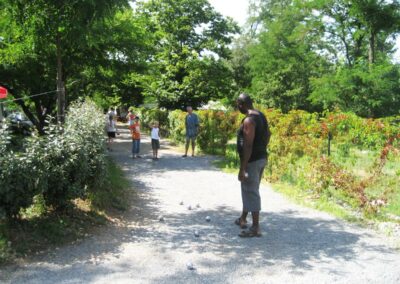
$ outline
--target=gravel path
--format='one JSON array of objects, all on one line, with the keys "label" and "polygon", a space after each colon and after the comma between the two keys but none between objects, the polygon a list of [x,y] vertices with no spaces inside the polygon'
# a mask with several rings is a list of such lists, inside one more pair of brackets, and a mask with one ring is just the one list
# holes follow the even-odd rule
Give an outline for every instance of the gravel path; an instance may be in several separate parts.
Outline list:
[{"label": "gravel path", "polygon": [[[232,222],[240,214],[241,204],[239,183],[234,175],[222,173],[212,166],[213,157],[207,156],[191,158],[183,158],[171,149],[162,149],[160,161],[152,161],[148,139],[143,141],[143,159],[134,160],[129,157],[130,143],[126,131],[117,141],[112,155],[124,170],[138,192],[123,224],[109,226],[97,235],[89,237],[79,244],[64,247],[52,253],[36,257],[25,264],[0,269],[0,282],[5,283],[295,283],[400,283],[400,253],[387,245],[385,239],[370,231],[334,218],[327,214],[295,205],[264,185],[261,190],[263,209],[261,223],[264,235],[260,238],[240,239],[237,235],[240,231]],[[196,270],[187,270],[187,262],[192,263]],[[211,217],[211,222],[205,222],[206,215]],[[165,222],[159,222],[159,216],[164,216]],[[196,229],[201,237],[193,236]],[[194,209],[188,210],[190,204]]]}]

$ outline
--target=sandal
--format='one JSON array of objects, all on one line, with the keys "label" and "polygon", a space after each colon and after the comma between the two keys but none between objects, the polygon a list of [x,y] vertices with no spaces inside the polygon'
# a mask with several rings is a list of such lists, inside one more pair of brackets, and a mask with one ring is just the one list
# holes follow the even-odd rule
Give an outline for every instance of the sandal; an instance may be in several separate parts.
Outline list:
[{"label": "sandal", "polygon": [[260,237],[262,236],[261,231],[260,233],[259,229],[255,229],[254,227],[250,227],[247,231],[243,230],[239,235],[239,237],[245,238]]},{"label": "sandal", "polygon": [[240,217],[238,218],[234,221],[235,224],[239,226],[239,227],[243,229],[247,228],[246,221],[244,222],[243,223]]}]

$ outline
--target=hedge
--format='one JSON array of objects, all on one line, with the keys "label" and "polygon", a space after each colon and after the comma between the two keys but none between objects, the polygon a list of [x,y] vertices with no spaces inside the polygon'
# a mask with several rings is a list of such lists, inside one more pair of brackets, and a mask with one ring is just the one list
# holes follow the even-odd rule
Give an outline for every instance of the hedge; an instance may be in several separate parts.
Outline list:
[{"label": "hedge", "polygon": [[[238,114],[235,112],[226,112],[215,110],[201,110],[196,112],[200,122],[199,133],[197,139],[197,143],[202,151],[213,154],[225,154],[227,144],[230,139],[233,138],[237,127],[237,120]],[[187,113],[179,110],[171,111],[168,117],[169,121],[169,137],[177,142],[183,143],[185,140],[185,118]]]}]

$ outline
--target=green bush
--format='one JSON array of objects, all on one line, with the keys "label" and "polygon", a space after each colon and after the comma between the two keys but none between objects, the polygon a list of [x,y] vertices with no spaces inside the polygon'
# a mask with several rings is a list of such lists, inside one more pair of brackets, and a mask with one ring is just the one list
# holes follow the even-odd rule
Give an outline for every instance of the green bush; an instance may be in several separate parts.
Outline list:
[{"label": "green bush", "polygon": [[197,140],[199,147],[205,152],[213,154],[225,154],[228,141],[235,136],[237,117],[237,113],[226,112],[215,110],[202,110],[198,112],[200,124],[199,134]]},{"label": "green bush", "polygon": [[[199,133],[197,139],[197,143],[202,151],[213,154],[225,154],[226,149],[228,142],[236,133],[238,113],[234,112],[226,112],[215,110],[201,110],[196,112],[198,116],[200,124],[199,129]],[[176,142],[181,143],[185,143],[185,118],[187,113],[179,110],[171,111],[168,117],[169,121],[169,137]]]},{"label": "green bush", "polygon": [[169,128],[168,133],[170,138],[174,141],[180,143],[184,143],[185,139],[185,121],[186,113],[182,111],[178,110],[173,110],[175,111],[170,112],[168,117],[169,121]]},{"label": "green bush", "polygon": [[47,189],[43,192],[46,204],[55,207],[63,207],[72,199],[86,196],[89,190],[94,190],[98,184],[103,182],[104,173],[106,168],[106,163],[104,151],[104,121],[101,119],[93,119],[93,117],[102,117],[101,111],[91,102],[71,104],[63,129],[56,126],[49,128],[50,135],[45,137],[47,147],[45,163],[47,167],[48,177],[47,181],[48,185]]},{"label": "green bush", "polygon": [[42,178],[45,174],[44,166],[41,160],[41,155],[44,153],[41,142],[37,138],[33,139],[28,143],[25,152],[19,153],[14,152],[8,149],[10,138],[7,130],[3,129],[0,133],[0,170],[0,210],[8,217],[13,217],[18,215],[20,209],[28,207],[32,204],[34,196],[40,192],[45,187],[46,183]]},{"label": "green bush", "polygon": [[26,141],[24,151],[14,153],[9,147],[9,136],[6,130],[1,130],[0,135],[0,193],[0,208],[9,218],[18,215],[19,211],[32,205],[34,196],[42,194],[47,205],[56,209],[64,207],[72,199],[85,196],[98,185],[103,182],[105,176],[106,164],[104,149],[104,119],[92,119],[103,116],[101,110],[97,108],[93,102],[87,101],[72,104],[69,109],[64,127],[50,124],[47,130],[47,134],[41,137],[33,136]]}]

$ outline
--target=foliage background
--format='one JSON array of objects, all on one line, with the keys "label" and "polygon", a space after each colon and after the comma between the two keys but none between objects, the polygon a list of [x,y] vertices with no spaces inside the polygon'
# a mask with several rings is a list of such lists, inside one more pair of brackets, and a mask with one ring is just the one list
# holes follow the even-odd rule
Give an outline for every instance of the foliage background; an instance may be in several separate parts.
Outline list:
[{"label": "foliage background", "polygon": [[[292,184],[299,187],[309,195],[318,198],[326,198],[345,204],[368,215],[375,216],[381,210],[395,214],[400,215],[398,203],[400,183],[400,150],[399,117],[393,117],[381,119],[367,119],[359,117],[352,113],[334,112],[328,112],[321,114],[297,110],[284,114],[280,110],[261,108],[268,118],[272,133],[271,141],[268,147],[268,164],[265,170],[265,179],[271,182],[283,182]],[[234,138],[239,125],[243,117],[240,113],[230,111],[224,112],[216,110],[202,110],[197,112],[200,119],[200,131],[197,142],[203,152],[224,155],[223,167],[236,169],[239,165]],[[185,135],[185,112],[177,110],[169,113],[169,128],[170,138],[179,143],[183,143]],[[331,137],[330,144],[330,155],[328,155],[328,137]]]}]

